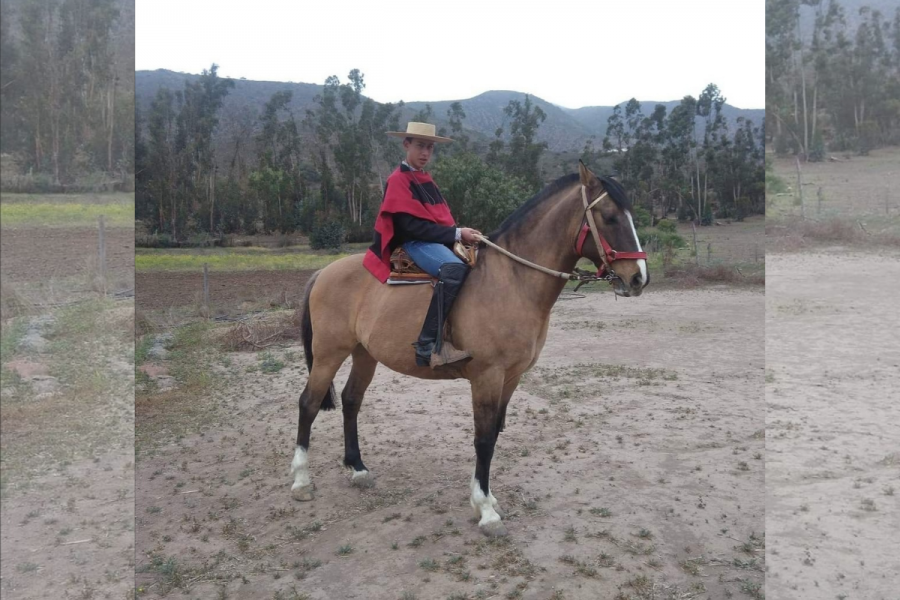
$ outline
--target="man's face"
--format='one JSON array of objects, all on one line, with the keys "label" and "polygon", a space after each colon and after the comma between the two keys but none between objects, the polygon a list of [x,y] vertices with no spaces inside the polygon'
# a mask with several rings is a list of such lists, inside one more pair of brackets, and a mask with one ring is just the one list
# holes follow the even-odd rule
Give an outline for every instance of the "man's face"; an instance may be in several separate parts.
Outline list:
[{"label": "man's face", "polygon": [[418,169],[422,169],[427,165],[431,158],[434,147],[434,142],[422,139],[414,138],[410,141],[404,140],[403,145],[407,152],[407,163],[414,168]]}]

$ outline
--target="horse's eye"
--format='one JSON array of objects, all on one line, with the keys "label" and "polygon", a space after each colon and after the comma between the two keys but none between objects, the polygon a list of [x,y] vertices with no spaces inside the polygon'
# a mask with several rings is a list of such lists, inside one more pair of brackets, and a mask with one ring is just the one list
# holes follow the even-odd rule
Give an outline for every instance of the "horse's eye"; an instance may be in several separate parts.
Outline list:
[{"label": "horse's eye", "polygon": [[616,225],[618,222],[618,217],[614,216],[607,219],[606,218],[606,223],[609,225]]}]

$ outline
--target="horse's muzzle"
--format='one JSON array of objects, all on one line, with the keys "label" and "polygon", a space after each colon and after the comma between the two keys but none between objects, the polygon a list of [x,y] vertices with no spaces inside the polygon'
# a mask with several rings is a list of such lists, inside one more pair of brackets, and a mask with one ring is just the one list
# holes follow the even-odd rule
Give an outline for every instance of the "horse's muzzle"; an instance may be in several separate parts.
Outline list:
[{"label": "horse's muzzle", "polygon": [[620,278],[615,279],[613,284],[616,295],[624,297],[637,297],[641,295],[644,288],[650,281],[644,281],[643,275],[640,272],[633,275],[627,284]]}]

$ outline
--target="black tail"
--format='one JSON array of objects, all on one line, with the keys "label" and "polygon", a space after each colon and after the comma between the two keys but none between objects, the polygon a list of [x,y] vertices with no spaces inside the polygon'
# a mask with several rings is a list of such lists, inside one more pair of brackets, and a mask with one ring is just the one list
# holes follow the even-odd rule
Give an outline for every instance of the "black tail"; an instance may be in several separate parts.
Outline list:
[{"label": "black tail", "polygon": [[[303,342],[307,366],[310,374],[312,370],[314,357],[312,348],[313,334],[309,305],[309,301],[312,289],[319,274],[317,271],[310,279],[305,289],[301,315],[301,335]],[[335,399],[335,390],[332,382],[319,410],[333,410],[336,408]]]}]

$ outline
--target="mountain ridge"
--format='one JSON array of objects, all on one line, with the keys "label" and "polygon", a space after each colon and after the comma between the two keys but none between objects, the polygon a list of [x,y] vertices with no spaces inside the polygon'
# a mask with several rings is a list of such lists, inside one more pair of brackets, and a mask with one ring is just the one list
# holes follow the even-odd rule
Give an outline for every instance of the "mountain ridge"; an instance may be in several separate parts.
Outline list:
[{"label": "mountain ridge", "polygon": [[[538,140],[547,142],[549,150],[556,152],[581,150],[590,138],[598,148],[606,132],[607,119],[612,113],[615,106],[589,106],[572,109],[559,106],[530,94],[533,103],[548,115],[538,131]],[[463,124],[466,132],[476,140],[485,141],[493,138],[497,128],[506,126],[507,118],[503,111],[510,100],[524,100],[526,93],[513,90],[490,90],[467,99],[432,101],[417,101],[405,103],[400,119],[402,124],[407,121],[418,111],[430,104],[434,114],[434,121],[438,127],[447,125],[447,111],[453,102],[460,102],[466,114]],[[324,90],[324,85],[300,82],[259,81],[241,78],[233,79],[235,86],[226,97],[223,106],[223,115],[237,114],[248,109],[257,114],[276,91],[291,90],[294,95],[289,106],[300,119],[305,115],[305,110],[314,106],[314,97]],[[135,72],[135,89],[136,101],[145,112],[160,87],[167,87],[173,91],[183,89],[185,82],[198,79],[200,75],[176,72],[166,69],[140,70]],[[764,109],[741,109],[727,104],[722,108],[732,128],[738,117],[744,117],[757,125],[761,124],[765,113]],[[642,112],[649,114],[657,103],[641,101]],[[659,102],[667,106],[667,115],[681,100]]]}]

